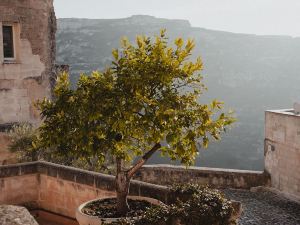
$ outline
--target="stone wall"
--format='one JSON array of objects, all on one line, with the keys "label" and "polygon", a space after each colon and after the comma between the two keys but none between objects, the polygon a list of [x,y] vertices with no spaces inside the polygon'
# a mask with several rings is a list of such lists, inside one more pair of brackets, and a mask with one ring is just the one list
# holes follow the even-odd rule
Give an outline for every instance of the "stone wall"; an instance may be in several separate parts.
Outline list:
[{"label": "stone wall", "polygon": [[293,198],[295,197],[300,199],[300,116],[288,111],[282,110],[284,111],[267,111],[265,115],[265,167],[271,176],[271,183],[273,187],[283,192]]},{"label": "stone wall", "polygon": [[26,208],[22,207],[6,205],[1,206],[0,204],[0,224],[5,225],[38,225],[38,224],[33,217],[28,211]]},{"label": "stone wall", "polygon": [[[53,75],[55,56],[55,43],[56,21],[53,5],[53,0],[0,0],[0,81],[0,124],[29,121],[27,122],[36,123],[40,121],[39,114],[33,104],[38,99],[45,97],[50,97],[50,80]],[[14,26],[15,59],[12,61],[5,61],[3,56],[2,27],[3,23]]]},{"label": "stone wall", "polygon": [[17,176],[6,178],[1,178],[0,183],[0,204],[22,205],[26,205],[35,206],[37,201],[38,201],[38,175],[36,174],[24,174],[21,176]]},{"label": "stone wall", "polygon": [[[53,0],[1,0],[0,3],[0,128],[3,127],[9,128],[11,124],[22,122],[29,122],[35,124],[40,122],[40,118],[39,113],[33,103],[45,97],[51,97],[51,85],[53,85],[53,77],[55,77],[55,43],[56,21],[53,5]],[[15,58],[12,60],[4,60],[2,25],[13,25]],[[6,145],[9,141],[5,133],[0,133],[0,165],[15,162],[14,155],[9,153]],[[0,132],[5,131],[0,129]]]},{"label": "stone wall", "polygon": [[183,183],[194,182],[205,185],[209,185],[214,187],[225,188],[233,188],[250,189],[251,187],[264,186],[268,186],[270,181],[268,174],[267,174],[262,171],[251,171],[243,170],[223,169],[214,168],[198,167],[192,167],[188,169],[184,169],[186,168],[181,166],[161,165],[150,165],[148,166],[144,166],[137,174],[134,178],[142,181],[157,184],[166,185],[170,185],[176,183]]},{"label": "stone wall", "polygon": [[[73,225],[77,224],[75,220],[75,212],[79,205],[85,202],[96,198],[114,196],[115,194],[115,177],[113,176],[102,174],[45,162],[34,162],[4,166],[0,166],[0,204],[7,204],[22,205],[30,208],[32,213],[41,221],[46,220],[54,222],[60,221],[67,225]],[[142,196],[154,198],[166,203],[174,202],[174,196],[168,187],[132,180],[130,186],[130,195]],[[241,203],[233,201],[233,206],[235,210],[231,218],[238,218],[241,212]]]},{"label": "stone wall", "polygon": [[[102,174],[44,162],[34,162],[14,165],[0,166],[0,204],[8,204],[25,205],[31,208],[44,210],[71,218],[75,218],[75,211],[78,206],[84,202],[90,200],[100,197],[113,196],[115,193],[114,177]],[[169,190],[167,187],[145,183],[138,181],[131,181],[130,194],[155,198],[168,203],[169,195]]]}]

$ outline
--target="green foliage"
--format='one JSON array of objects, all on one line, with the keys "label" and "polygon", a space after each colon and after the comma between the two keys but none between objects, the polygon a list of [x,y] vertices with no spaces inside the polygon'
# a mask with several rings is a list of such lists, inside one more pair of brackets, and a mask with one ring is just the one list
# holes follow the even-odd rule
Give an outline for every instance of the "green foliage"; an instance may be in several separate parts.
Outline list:
[{"label": "green foliage", "polygon": [[174,196],[174,199],[171,200],[174,202],[178,201],[183,201],[183,202],[188,200],[194,195],[200,195],[204,192],[211,192],[215,191],[215,195],[219,195],[219,197],[220,199],[224,197],[220,192],[214,189],[212,189],[207,186],[202,185],[195,183],[189,183],[187,184],[175,184],[170,187],[171,191],[171,197]]},{"label": "green foliage", "polygon": [[[226,199],[220,191],[195,184],[187,184],[185,185],[180,185],[174,186],[171,190],[171,195],[175,195],[179,198],[176,202],[168,206],[155,206],[148,209],[139,219],[121,219],[120,221],[112,224],[119,225],[151,225],[155,224],[160,225],[168,225],[179,224],[174,221],[180,221],[180,224],[187,225],[230,225],[230,218],[233,213],[233,209],[230,201]],[[180,198],[185,195],[184,199]],[[186,196],[190,196],[187,199]]]},{"label": "green foliage", "polygon": [[177,196],[177,201],[175,205],[179,213],[177,216],[183,224],[192,225],[200,224],[203,225],[212,225],[210,224],[227,225],[230,221],[230,217],[233,213],[233,209],[230,201],[226,199],[224,195],[220,191],[213,189],[196,184],[185,184],[183,185],[177,185],[172,188],[172,196]]},{"label": "green foliage", "polygon": [[17,157],[20,162],[29,161],[35,161],[39,159],[41,154],[41,153],[38,149],[34,148],[33,144],[36,140],[36,131],[34,127],[31,124],[27,123],[22,123],[18,125],[13,125],[12,129],[8,131],[8,133],[11,139],[11,142],[9,146],[9,150],[12,152],[16,153]]},{"label": "green foliage", "polygon": [[203,104],[199,103],[201,95],[205,88],[202,82],[202,77],[199,73],[203,66],[199,57],[194,63],[188,60],[194,47],[194,43],[191,39],[185,42],[180,37],[174,41],[175,47],[168,46],[168,40],[163,29],[160,35],[154,38],[138,36],[136,40],[136,45],[131,44],[127,39],[123,39],[121,48],[112,52],[114,59],[111,66],[104,72],[94,72],[89,76],[81,74],[76,90],[71,89],[68,75],[64,73],[58,79],[54,92],[55,101],[44,100],[38,104],[45,122],[40,128],[40,137],[37,144],[44,148],[55,148],[58,155],[71,155],[76,158],[98,158],[99,162],[104,162],[107,155],[111,155],[129,161],[147,151],[156,143],[168,143],[160,149],[162,155],[167,156],[174,160],[180,160],[183,164],[192,165],[198,153],[198,147],[207,147],[210,139],[218,139],[226,127],[232,123],[233,119],[230,114],[220,113],[222,103],[215,100],[209,104]]},{"label": "green foliage", "polygon": [[80,158],[75,158],[70,155],[60,156],[56,154],[53,154],[54,150],[49,148],[44,150],[41,146],[36,145],[39,139],[39,132],[35,127],[28,123],[22,123],[20,124],[13,125],[12,129],[9,130],[8,133],[11,139],[11,142],[9,146],[9,150],[17,155],[18,162],[27,162],[31,161],[44,160],[55,163],[62,164],[69,166],[74,166],[79,168],[110,173],[114,171],[110,167],[112,161],[110,160],[103,164],[103,163],[99,164],[97,159],[89,158],[89,162]]}]

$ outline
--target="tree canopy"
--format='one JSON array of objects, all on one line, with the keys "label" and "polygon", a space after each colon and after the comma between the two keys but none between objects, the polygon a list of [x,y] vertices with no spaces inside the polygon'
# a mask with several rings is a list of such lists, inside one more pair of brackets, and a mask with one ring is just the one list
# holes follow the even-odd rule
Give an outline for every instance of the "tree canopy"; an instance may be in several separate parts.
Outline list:
[{"label": "tree canopy", "polygon": [[163,29],[160,35],[154,38],[143,36],[138,36],[134,45],[126,39],[122,40],[120,49],[113,50],[112,54],[114,59],[110,67],[103,72],[94,71],[89,75],[81,74],[76,89],[71,89],[68,74],[64,73],[58,78],[54,93],[55,99],[51,101],[46,99],[38,103],[44,120],[40,130],[40,136],[37,145],[47,148],[55,148],[57,154],[70,155],[88,160],[96,156],[101,163],[108,154],[124,160],[131,161],[134,157],[143,155],[156,145],[160,145],[154,150],[160,150],[163,155],[169,157],[173,160],[180,160],[183,164],[191,165],[197,156],[199,147],[207,147],[210,139],[220,139],[221,134],[234,120],[230,113],[221,112],[223,103],[215,100],[208,104],[201,103],[201,95],[205,90],[200,73],[203,68],[202,60],[198,58],[193,62],[189,60],[195,43],[191,40],[185,41],[181,38],[177,38],[172,45],[168,45],[168,40]]}]

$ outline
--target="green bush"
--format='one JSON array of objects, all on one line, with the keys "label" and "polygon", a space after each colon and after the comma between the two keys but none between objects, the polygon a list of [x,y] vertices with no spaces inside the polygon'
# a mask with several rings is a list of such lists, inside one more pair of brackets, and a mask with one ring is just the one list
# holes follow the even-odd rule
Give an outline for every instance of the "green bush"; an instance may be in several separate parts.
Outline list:
[{"label": "green bush", "polygon": [[[220,191],[206,187],[200,187],[193,192],[195,186],[192,185],[189,189],[188,185],[181,193],[178,198],[178,202],[175,204],[181,214],[177,215],[182,224],[191,225],[216,225],[225,225],[229,224],[229,220],[233,212],[230,200],[229,202]],[[190,198],[187,197],[189,192],[191,193]]]},{"label": "green bush", "polygon": [[113,169],[111,169],[112,159],[111,157],[107,157],[107,160],[104,162],[99,162],[98,157],[96,156],[89,156],[78,158],[73,157],[69,155],[57,155],[55,149],[43,149],[35,145],[39,138],[39,133],[37,128],[32,125],[28,123],[22,123],[16,124],[8,131],[8,133],[11,139],[11,142],[9,146],[9,150],[14,153],[16,153],[17,158],[19,162],[28,162],[42,160],[64,165],[69,166],[73,166],[79,168],[95,171],[99,171],[109,173],[113,173]]},{"label": "green bush", "polygon": [[33,144],[37,137],[35,128],[30,124],[28,123],[22,123],[17,125],[13,125],[12,129],[8,131],[8,133],[11,139],[11,143],[9,146],[9,150],[17,155],[18,161],[22,162],[39,160],[41,156],[41,152],[38,149],[34,148]]},{"label": "green bush", "polygon": [[230,225],[230,218],[233,212],[233,209],[229,200],[227,200],[221,192],[217,190],[195,184],[187,184],[185,185],[176,185],[171,188],[170,196],[176,195],[175,202],[167,206],[156,206],[149,209],[137,220],[123,219],[116,223],[113,224],[117,225],[175,225],[179,224],[186,225]]}]

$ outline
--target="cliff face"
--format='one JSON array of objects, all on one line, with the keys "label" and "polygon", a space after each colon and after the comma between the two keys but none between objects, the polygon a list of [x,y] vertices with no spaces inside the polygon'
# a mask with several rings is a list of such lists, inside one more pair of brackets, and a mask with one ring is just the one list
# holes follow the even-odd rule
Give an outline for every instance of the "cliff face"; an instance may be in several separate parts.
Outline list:
[{"label": "cliff face", "polygon": [[159,34],[161,28],[167,28],[168,33],[171,37],[182,33],[187,33],[191,27],[188,21],[159,19],[149,16],[133,16],[133,17],[122,19],[93,20],[87,19],[58,19],[57,44],[57,62],[71,65],[71,71],[74,76],[74,80],[82,72],[90,71],[104,68],[106,65],[111,63],[111,49],[119,46],[121,37],[126,36],[133,40],[137,34],[145,34],[150,35]]},{"label": "cliff face", "polygon": [[[208,151],[200,152],[200,157],[197,161],[197,166],[208,166],[247,169],[263,169],[264,109],[291,107],[294,100],[300,95],[300,78],[299,74],[300,68],[300,38],[293,38],[286,36],[262,36],[231,33],[191,27],[188,21],[160,19],[149,16],[134,16],[129,18],[100,20],[78,19],[59,19],[57,37],[57,59],[59,63],[70,64],[73,84],[81,72],[89,72],[93,70],[102,69],[111,62],[111,49],[119,47],[121,36],[127,36],[130,40],[134,40],[137,34],[158,35],[161,28],[166,28],[171,42],[176,37],[181,36],[185,38],[192,37],[196,42],[196,48],[192,58],[200,55],[204,62],[205,69],[203,72],[204,80],[209,90],[200,101],[205,101],[215,98],[225,101],[227,107],[235,110],[238,120],[233,129],[228,132],[220,143],[214,143],[209,147]],[[158,163],[167,162],[158,157],[153,160]]]}]

